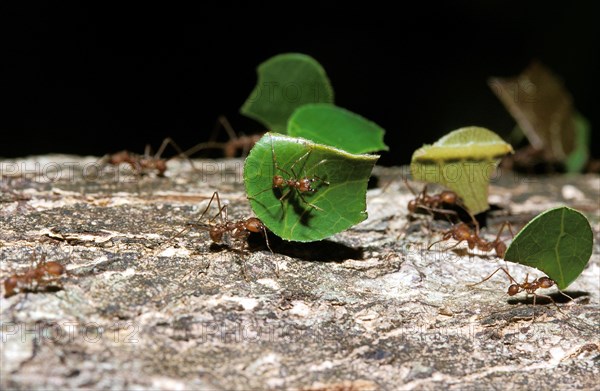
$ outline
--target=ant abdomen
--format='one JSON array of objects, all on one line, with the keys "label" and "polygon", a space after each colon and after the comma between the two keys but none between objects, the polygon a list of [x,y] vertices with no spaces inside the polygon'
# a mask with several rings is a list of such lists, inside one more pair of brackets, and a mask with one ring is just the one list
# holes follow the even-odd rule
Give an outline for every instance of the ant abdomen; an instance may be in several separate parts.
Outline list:
[{"label": "ant abdomen", "polygon": [[457,204],[458,200],[458,197],[456,193],[452,191],[442,191],[439,197],[442,203],[448,204],[451,205]]},{"label": "ant abdomen", "polygon": [[15,289],[16,289],[19,282],[18,278],[14,276],[11,276],[4,281],[5,295],[6,299],[7,298],[16,294]]},{"label": "ant abdomen", "polygon": [[509,286],[507,293],[509,296],[513,296],[519,293],[520,292],[520,288],[519,285],[513,284]]}]

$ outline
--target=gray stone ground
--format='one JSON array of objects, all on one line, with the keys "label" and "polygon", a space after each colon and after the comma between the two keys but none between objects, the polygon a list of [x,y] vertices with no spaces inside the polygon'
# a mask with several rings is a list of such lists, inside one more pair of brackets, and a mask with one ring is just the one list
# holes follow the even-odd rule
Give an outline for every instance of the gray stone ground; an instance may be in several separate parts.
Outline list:
[{"label": "gray stone ground", "polygon": [[[506,295],[507,279],[499,275],[474,288],[465,286],[478,281],[504,263],[491,255],[458,251],[427,250],[427,244],[438,239],[447,225],[425,215],[412,222],[407,221],[406,204],[412,197],[400,179],[407,168],[375,168],[380,186],[368,192],[368,220],[323,242],[304,244],[285,242],[270,236],[273,255],[257,235],[246,258],[226,247],[211,246],[206,231],[187,232],[169,243],[169,239],[202,211],[214,189],[229,203],[232,218],[251,216],[241,181],[241,160],[196,161],[203,174],[192,172],[186,164],[172,161],[166,178],[147,177],[140,179],[111,171],[95,178],[94,158],[55,155],[3,162],[0,201],[0,279],[29,268],[33,252],[66,265],[69,274],[61,282],[63,290],[1,297],[1,389],[196,389],[209,390],[290,389],[318,390],[549,389],[597,389],[600,376],[600,274],[599,176],[524,178],[506,172],[491,185],[489,201],[504,208],[493,212],[490,227],[482,232],[492,240],[500,222],[508,219],[518,228],[542,210],[563,203],[587,213],[595,232],[594,254],[585,271],[566,291],[576,299],[570,303],[553,293],[561,310],[548,303],[534,306],[522,296],[510,298]],[[527,272],[540,277],[541,272],[510,264],[511,273],[521,280]],[[27,168],[30,179],[8,178]],[[248,282],[242,276],[242,262],[248,270]]]}]

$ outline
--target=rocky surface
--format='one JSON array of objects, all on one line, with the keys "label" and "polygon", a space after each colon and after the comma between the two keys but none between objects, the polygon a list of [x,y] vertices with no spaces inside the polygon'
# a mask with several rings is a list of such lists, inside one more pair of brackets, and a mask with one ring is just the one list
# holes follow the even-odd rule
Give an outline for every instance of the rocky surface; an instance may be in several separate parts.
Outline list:
[{"label": "rocky surface", "polygon": [[[309,390],[450,389],[596,389],[600,371],[600,224],[600,176],[521,177],[508,172],[498,177],[490,188],[490,201],[497,206],[482,233],[491,241],[502,221],[509,220],[519,229],[536,214],[557,204],[567,204],[584,212],[591,221],[595,239],[593,255],[584,273],[565,291],[576,300],[568,301],[554,290],[548,290],[560,309],[547,301],[535,306],[522,294],[511,299],[505,293],[510,282],[501,274],[475,287],[469,287],[505,263],[490,254],[466,251],[463,245],[446,252],[447,243],[427,249],[449,225],[424,215],[408,221],[406,203],[413,197],[401,180],[407,168],[375,168],[378,185],[368,192],[368,220],[323,242],[303,244],[282,241],[270,234],[271,254],[260,235],[251,238],[250,250],[245,256],[236,245],[211,245],[207,232],[192,230],[173,237],[202,212],[215,189],[228,204],[231,220],[252,215],[243,190],[240,160],[195,161],[200,171],[192,171],[187,164],[171,161],[166,178],[140,177],[112,169],[98,172],[94,157],[45,156],[1,162],[0,191],[0,279],[25,272],[43,257],[66,265],[67,275],[39,292],[1,297],[1,389],[129,388],[142,389],[305,389]],[[508,269],[519,280],[528,272],[539,277],[539,271],[511,264]]]}]

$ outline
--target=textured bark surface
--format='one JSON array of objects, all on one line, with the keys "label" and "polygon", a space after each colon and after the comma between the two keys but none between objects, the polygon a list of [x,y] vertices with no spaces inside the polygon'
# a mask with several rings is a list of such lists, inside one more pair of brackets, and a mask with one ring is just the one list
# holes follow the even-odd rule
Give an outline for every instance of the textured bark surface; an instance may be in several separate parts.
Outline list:
[{"label": "textured bark surface", "polygon": [[[274,253],[269,252],[259,234],[251,242],[248,255],[210,243],[207,232],[191,231],[169,241],[187,222],[197,219],[215,189],[229,204],[230,219],[250,217],[251,213],[241,183],[241,160],[197,161],[203,173],[193,172],[186,164],[170,161],[166,178],[138,177],[110,170],[98,177],[93,158],[46,156],[3,162],[0,201],[0,279],[26,271],[41,254],[66,266],[68,272],[59,291],[21,294],[1,299],[1,389],[129,388],[144,389],[293,389],[360,390],[383,389],[596,389],[600,371],[600,286],[599,176],[564,176],[527,178],[504,172],[490,188],[490,201],[497,206],[482,233],[492,240],[501,222],[508,220],[518,229],[539,212],[562,203],[584,211],[594,228],[594,254],[583,274],[565,291],[575,299],[572,303],[549,291],[561,310],[547,302],[534,306],[522,295],[510,299],[506,294],[508,279],[499,275],[476,287],[469,287],[505,263],[489,254],[466,251],[462,245],[454,251],[438,251],[451,244],[426,250],[448,225],[424,215],[409,222],[405,205],[413,197],[401,181],[407,168],[375,168],[379,184],[368,193],[368,220],[323,242],[303,244],[285,242],[269,236]],[[538,271],[510,263],[510,272],[520,280],[529,272],[535,277],[543,275]],[[29,179],[15,177],[26,169]],[[248,280],[243,278],[242,267],[246,268]]]}]

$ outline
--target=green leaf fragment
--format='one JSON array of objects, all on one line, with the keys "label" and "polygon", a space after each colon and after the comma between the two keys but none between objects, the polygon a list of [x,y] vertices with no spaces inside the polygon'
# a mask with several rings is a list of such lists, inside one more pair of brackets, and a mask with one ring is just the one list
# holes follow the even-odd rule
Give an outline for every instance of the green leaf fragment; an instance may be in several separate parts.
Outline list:
[{"label": "green leaf fragment", "polygon": [[357,154],[373,152],[390,149],[383,141],[385,130],[376,124],[355,113],[331,104],[323,103],[303,105],[295,110],[288,123],[288,135],[296,137],[302,137],[318,143],[327,145],[342,149],[348,152]]},{"label": "green leaf fragment", "polygon": [[[368,180],[379,155],[357,155],[299,138],[295,138],[274,133],[266,133],[252,149],[244,164],[244,180],[247,194],[252,208],[257,217],[275,234],[286,240],[305,242],[321,240],[345,230],[367,218],[366,205],[366,193]],[[279,175],[286,179],[298,179],[305,178],[314,179],[310,186],[317,191],[299,193],[296,189],[285,186],[281,188],[274,188],[273,175]],[[283,197],[289,191],[288,195]]]},{"label": "green leaf fragment", "polygon": [[504,257],[508,261],[518,263],[536,268],[547,274],[548,277],[555,281],[559,289],[565,289],[582,273],[592,254],[593,236],[592,229],[586,217],[576,210],[563,206],[543,212],[532,220],[515,236]]},{"label": "green leaf fragment", "polygon": [[493,132],[487,129],[479,127],[466,127],[451,132],[440,139],[432,145],[426,145],[414,152],[411,162],[411,173],[415,179],[427,182],[438,183],[454,191],[462,198],[465,205],[471,213],[477,214],[489,209],[488,198],[489,179],[493,176],[501,157],[513,151],[512,147]]},{"label": "green leaf fragment", "polygon": [[258,78],[257,84],[241,108],[241,113],[262,123],[269,129],[281,133],[286,133],[288,120],[296,108],[309,103],[323,102],[332,103],[334,98],[333,89],[323,67],[314,59],[307,55],[296,53],[287,53],[273,57],[259,65],[257,70]]}]

